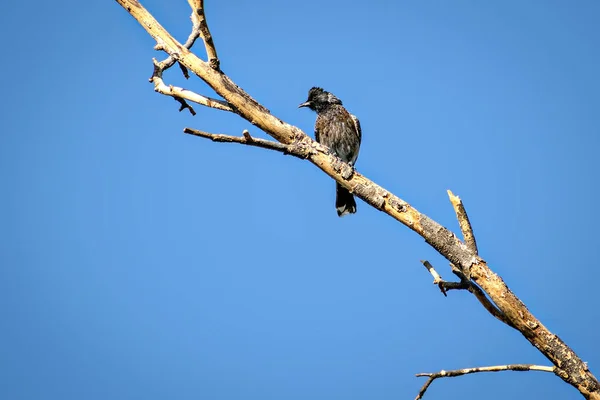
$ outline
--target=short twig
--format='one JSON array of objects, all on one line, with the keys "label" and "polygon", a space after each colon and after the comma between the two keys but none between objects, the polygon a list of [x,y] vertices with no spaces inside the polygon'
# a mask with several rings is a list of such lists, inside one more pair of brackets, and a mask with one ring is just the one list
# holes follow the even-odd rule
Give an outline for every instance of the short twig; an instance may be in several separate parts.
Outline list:
[{"label": "short twig", "polygon": [[248,145],[278,151],[287,154],[298,156],[291,150],[290,146],[281,143],[263,139],[251,137],[247,130],[243,131],[243,136],[235,136],[223,134],[216,134],[185,127],[184,132],[192,135],[210,139],[215,142],[236,143]]},{"label": "short twig", "polygon": [[165,84],[160,74],[157,74],[152,77],[152,81],[154,84],[154,90],[161,94],[189,101],[208,107],[224,111],[235,112],[235,110],[225,101],[204,96],[183,88]]},{"label": "short twig", "polygon": [[429,261],[425,260],[421,260],[421,262],[434,278],[433,284],[437,284],[444,296],[447,296],[446,290],[443,286],[444,281],[435,269],[430,263]]},{"label": "short twig", "polygon": [[461,282],[452,282],[443,280],[441,276],[435,269],[429,261],[425,260],[421,260],[421,262],[434,278],[433,283],[437,285],[442,293],[447,297],[447,291],[452,290],[461,290],[459,289],[468,290],[469,288],[469,282],[461,279]]},{"label": "short twig", "polygon": [[447,193],[455,211],[464,240],[465,244],[470,251],[477,255],[478,251],[476,242],[472,227],[464,206],[461,199],[453,194],[449,189]]},{"label": "short twig", "polygon": [[180,103],[179,113],[180,112],[187,108],[194,117],[196,115],[196,113],[192,106],[191,106],[183,99],[179,97],[173,97],[174,99],[175,100]]},{"label": "short twig", "polygon": [[219,70],[220,66],[220,62],[218,58],[215,45],[207,23],[204,7],[204,0],[188,0],[188,2],[193,11],[192,18],[195,26],[198,23],[200,34],[205,44],[209,64],[214,70]]},{"label": "short twig", "polygon": [[416,400],[420,400],[433,381],[438,378],[453,377],[469,374],[483,372],[517,371],[531,371],[554,372],[556,367],[543,366],[530,364],[509,364],[511,365],[506,365],[483,367],[469,368],[447,371],[442,370],[442,371],[435,373],[420,373],[415,375],[418,377],[430,377],[422,387],[415,399]]},{"label": "short twig", "polygon": [[[446,190],[456,214],[466,247],[475,255],[478,255],[478,250],[472,228],[464,206],[460,198],[456,196],[449,190]],[[470,269],[463,270],[456,266],[451,264],[454,273],[459,269],[466,280],[470,281]]]}]

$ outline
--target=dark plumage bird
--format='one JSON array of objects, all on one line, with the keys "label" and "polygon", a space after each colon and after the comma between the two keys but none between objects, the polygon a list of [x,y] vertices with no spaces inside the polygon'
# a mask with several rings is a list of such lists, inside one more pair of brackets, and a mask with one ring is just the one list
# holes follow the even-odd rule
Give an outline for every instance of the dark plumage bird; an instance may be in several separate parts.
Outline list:
[{"label": "dark plumage bird", "polygon": [[[315,125],[315,139],[320,143],[326,146],[343,161],[354,166],[358,156],[361,140],[361,130],[359,120],[344,108],[341,100],[334,95],[318,87],[314,87],[309,90],[307,101],[299,105],[299,107],[307,107],[318,113]],[[339,217],[356,212],[356,204],[353,194],[336,182],[336,209]]]}]

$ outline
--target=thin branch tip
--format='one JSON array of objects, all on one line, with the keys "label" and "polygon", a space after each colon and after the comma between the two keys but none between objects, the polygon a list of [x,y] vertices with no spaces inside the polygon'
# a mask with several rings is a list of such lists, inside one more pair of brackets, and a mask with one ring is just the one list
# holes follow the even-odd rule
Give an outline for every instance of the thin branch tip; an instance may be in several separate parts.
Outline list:
[{"label": "thin branch tip", "polygon": [[460,198],[458,196],[454,195],[452,191],[449,189],[448,188],[447,193],[448,195],[451,200],[456,199],[458,201],[460,201]]},{"label": "thin branch tip", "polygon": [[518,371],[523,372],[527,371],[556,372],[556,367],[544,366],[529,364],[510,364],[508,365],[503,365],[484,367],[467,368],[463,369],[445,371],[445,369],[435,373],[419,373],[414,375],[417,377],[428,377],[428,379],[421,388],[415,400],[420,400],[423,396],[431,384],[435,379],[449,377],[455,377],[469,374],[485,372]]},{"label": "thin branch tip", "polygon": [[438,285],[438,287],[444,296],[447,297],[447,291],[444,285],[446,283],[435,269],[428,260],[420,260],[421,262],[428,271],[433,277],[434,278],[433,283],[434,284]]}]

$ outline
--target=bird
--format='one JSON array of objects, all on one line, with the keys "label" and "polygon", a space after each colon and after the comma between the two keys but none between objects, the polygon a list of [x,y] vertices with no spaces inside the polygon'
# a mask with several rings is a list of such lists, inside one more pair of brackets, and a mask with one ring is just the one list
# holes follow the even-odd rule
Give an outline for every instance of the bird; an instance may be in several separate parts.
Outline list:
[{"label": "bird", "polygon": [[[359,153],[362,133],[360,123],[357,117],[349,113],[344,107],[341,100],[331,93],[326,91],[319,87],[313,87],[308,91],[308,100],[300,104],[299,108],[306,107],[317,113],[314,131],[316,141],[328,147],[334,154],[353,168]],[[354,196],[343,186],[336,182],[336,210],[339,217],[355,213],[357,208]]]}]

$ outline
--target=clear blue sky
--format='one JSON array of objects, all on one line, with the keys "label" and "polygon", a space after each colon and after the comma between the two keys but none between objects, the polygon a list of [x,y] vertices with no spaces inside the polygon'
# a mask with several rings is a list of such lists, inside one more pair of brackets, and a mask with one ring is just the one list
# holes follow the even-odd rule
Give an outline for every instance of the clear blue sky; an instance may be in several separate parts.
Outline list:
[{"label": "clear blue sky", "polygon": [[[214,143],[181,133],[185,126],[221,133],[265,135],[234,115],[198,106],[195,118],[178,110],[176,101],[154,93],[147,79],[152,72],[153,40],[115,1],[9,2],[0,16],[4,46],[0,149],[0,333],[0,399],[179,399],[225,400],[413,399],[424,380],[414,373],[485,365],[548,362],[516,332],[495,321],[467,292],[442,296],[418,260],[429,259],[445,277],[451,278],[447,263],[411,231],[359,201],[357,214],[339,220],[334,210],[334,183],[311,164],[260,149]],[[417,1],[384,2],[312,1],[206,1],[209,20],[225,73],[279,117],[311,133],[315,115],[297,106],[315,84],[335,93],[361,119],[364,137],[357,169],[454,231],[458,228],[445,192],[449,188],[465,200],[483,256],[541,321],[568,343],[600,377],[598,274],[598,188],[600,135],[600,2],[591,0]],[[523,398],[574,399],[579,393],[549,373],[506,373],[436,381],[425,399],[479,399],[483,389],[488,399]],[[189,32],[188,2],[155,0],[142,2],[182,41]],[[199,79],[186,82],[174,68],[165,81],[212,95]]]}]

